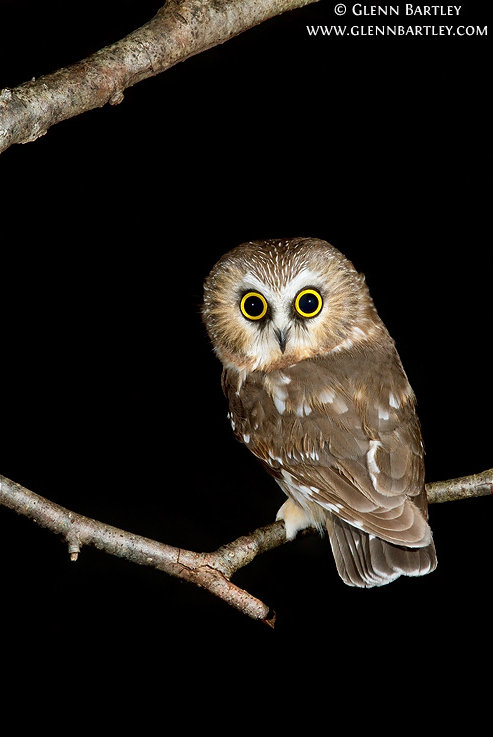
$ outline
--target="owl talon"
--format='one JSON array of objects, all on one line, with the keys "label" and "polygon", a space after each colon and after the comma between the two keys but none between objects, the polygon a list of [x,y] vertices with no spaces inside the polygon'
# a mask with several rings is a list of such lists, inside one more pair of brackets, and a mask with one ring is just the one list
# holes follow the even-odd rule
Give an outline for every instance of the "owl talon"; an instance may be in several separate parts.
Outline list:
[{"label": "owl talon", "polygon": [[293,540],[296,536],[298,532],[313,525],[313,521],[312,517],[308,515],[303,508],[290,499],[288,499],[279,509],[276,516],[276,521],[283,520],[285,525],[287,540]]}]

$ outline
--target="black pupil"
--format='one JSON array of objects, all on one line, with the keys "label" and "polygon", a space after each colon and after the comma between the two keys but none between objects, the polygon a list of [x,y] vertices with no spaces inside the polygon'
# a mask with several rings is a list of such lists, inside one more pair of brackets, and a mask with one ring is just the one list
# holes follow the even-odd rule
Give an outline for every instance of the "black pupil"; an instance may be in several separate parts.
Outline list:
[{"label": "black pupil", "polygon": [[244,305],[245,312],[250,316],[254,317],[258,317],[263,312],[264,308],[264,304],[262,300],[258,297],[252,295],[245,300]]},{"label": "black pupil", "polygon": [[311,294],[306,294],[301,296],[299,300],[299,307],[301,311],[305,313],[310,314],[316,311],[319,306],[319,299],[315,295]]}]

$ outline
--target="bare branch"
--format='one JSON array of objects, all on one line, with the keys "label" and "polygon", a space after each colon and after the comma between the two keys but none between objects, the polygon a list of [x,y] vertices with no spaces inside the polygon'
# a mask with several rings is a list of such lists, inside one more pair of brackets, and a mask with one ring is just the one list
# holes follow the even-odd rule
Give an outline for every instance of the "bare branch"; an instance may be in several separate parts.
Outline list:
[{"label": "bare branch", "polygon": [[12,89],[6,88],[0,92],[0,153],[13,144],[30,142],[45,134],[52,125],[107,103],[118,104],[123,100],[123,91],[144,79],[159,74],[177,63],[223,42],[276,15],[318,1],[307,0],[169,0],[150,21],[121,40],[98,51],[80,62]]},{"label": "bare branch", "polygon": [[270,621],[269,607],[228,580],[233,572],[253,559],[256,555],[279,545],[285,541],[284,524],[278,523],[257,530],[252,534],[223,547],[212,553],[197,553],[167,545],[120,529],[75,513],[47,499],[0,475],[0,503],[17,512],[28,517],[38,524],[65,538],[71,559],[75,561],[82,545],[91,545],[110,554],[123,558],[137,564],[150,566],[174,576],[191,582],[209,591],[254,619]]},{"label": "bare branch", "polygon": [[[198,553],[178,548],[136,535],[75,513],[36,494],[22,486],[0,475],[0,503],[55,533],[63,536],[67,543],[71,560],[76,560],[82,546],[91,545],[105,552],[141,565],[147,565],[206,589],[246,615],[274,626],[275,616],[267,605],[231,582],[230,578],[236,571],[249,563],[258,555],[278,547],[286,542],[284,523],[279,521],[258,529],[227,544],[210,553]],[[430,503],[441,502],[491,494],[493,490],[493,468],[481,473],[453,480],[433,483],[426,486]]]},{"label": "bare branch", "polygon": [[482,496],[487,496],[493,493],[493,469],[489,469],[481,473],[446,481],[430,483],[426,485],[427,497],[430,504]]}]

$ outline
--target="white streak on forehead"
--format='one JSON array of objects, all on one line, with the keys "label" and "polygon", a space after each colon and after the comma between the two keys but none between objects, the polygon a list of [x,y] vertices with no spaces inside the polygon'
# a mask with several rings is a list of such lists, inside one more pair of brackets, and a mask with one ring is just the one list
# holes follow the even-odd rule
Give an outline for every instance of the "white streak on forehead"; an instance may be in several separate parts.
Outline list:
[{"label": "white streak on forehead", "polygon": [[266,271],[265,278],[259,278],[259,276],[251,271],[246,273],[242,282],[243,289],[251,289],[261,292],[267,300],[275,301],[278,300],[281,292],[291,299],[302,289],[309,286],[315,286],[320,285],[321,279],[320,275],[308,268],[302,268],[298,273],[293,276],[287,273],[278,273],[272,270]]},{"label": "white streak on forehead", "polygon": [[316,272],[308,268],[304,268],[286,284],[286,288],[293,296],[302,289],[311,286],[320,286],[322,280],[320,275]]},{"label": "white streak on forehead", "polygon": [[266,249],[260,248],[251,256],[250,264],[245,262],[248,271],[265,283],[271,284],[277,289],[283,288],[294,276],[306,267],[309,254],[302,250],[287,248],[273,246]]}]

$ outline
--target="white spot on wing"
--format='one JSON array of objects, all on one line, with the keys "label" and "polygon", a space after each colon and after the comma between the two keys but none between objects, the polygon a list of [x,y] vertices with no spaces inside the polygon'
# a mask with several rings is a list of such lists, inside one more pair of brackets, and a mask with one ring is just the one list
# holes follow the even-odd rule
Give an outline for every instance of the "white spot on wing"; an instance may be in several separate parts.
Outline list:
[{"label": "white spot on wing", "polygon": [[339,395],[333,390],[329,388],[326,388],[320,392],[317,397],[318,401],[323,404],[328,403],[332,405],[334,410],[339,414],[343,414],[348,411],[348,407],[343,398]]},{"label": "white spot on wing", "polygon": [[370,447],[367,453],[367,465],[372,482],[375,489],[377,489],[377,475],[381,472],[376,462],[375,457],[376,452],[378,448],[382,446],[382,442],[375,440],[370,440]]},{"label": "white spot on wing", "polygon": [[361,337],[367,337],[367,333],[365,333],[362,329],[357,326],[356,326],[352,328],[352,333]]},{"label": "white spot on wing", "polygon": [[288,393],[285,387],[285,384],[289,383],[289,376],[287,382],[283,380],[284,374],[279,374],[276,379],[266,376],[264,379],[264,384],[266,389],[272,398],[274,404],[279,413],[282,414],[286,411],[286,400],[288,397]]},{"label": "white spot on wing", "polygon": [[280,398],[277,395],[273,397],[273,401],[276,408],[280,414],[283,414],[286,408],[285,402]]},{"label": "white spot on wing", "polygon": [[339,344],[333,348],[330,352],[333,353],[339,352],[350,348],[354,346],[353,342],[350,338],[346,338]]},{"label": "white spot on wing", "polygon": [[[272,454],[272,453],[269,449],[268,455],[269,453],[270,458],[271,458],[276,461],[282,465],[283,463],[283,459]],[[283,471],[282,470],[282,475],[287,474],[287,472]]]},{"label": "white spot on wing", "polygon": [[332,404],[334,408],[338,414],[343,414],[347,412],[348,411],[348,407],[342,398],[342,397],[338,396],[336,397],[335,397]]},{"label": "white spot on wing", "polygon": [[380,407],[379,407],[378,411],[378,415],[379,419],[388,420],[390,416],[389,411],[390,410]]},{"label": "white spot on wing", "polygon": [[296,415],[300,417],[307,416],[312,412],[312,408],[305,402],[301,403],[296,409]]},{"label": "white spot on wing", "polygon": [[390,406],[397,409],[398,407],[399,409],[400,404],[398,400],[392,392],[389,395],[389,402]]},{"label": "white spot on wing", "polygon": [[279,379],[281,383],[285,384],[289,384],[291,382],[291,378],[282,373],[279,374]]},{"label": "white spot on wing", "polygon": [[318,396],[318,402],[319,400],[322,404],[327,403],[332,403],[334,399],[336,393],[332,390],[327,388],[322,391]]}]

